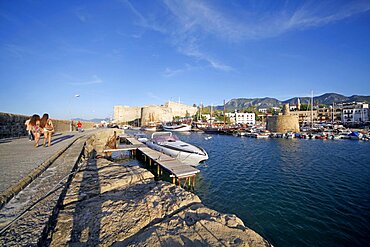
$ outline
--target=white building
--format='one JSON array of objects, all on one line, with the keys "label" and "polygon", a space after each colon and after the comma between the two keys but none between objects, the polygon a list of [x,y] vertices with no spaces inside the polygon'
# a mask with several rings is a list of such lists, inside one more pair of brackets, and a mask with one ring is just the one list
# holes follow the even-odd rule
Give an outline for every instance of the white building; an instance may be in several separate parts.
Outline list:
[{"label": "white building", "polygon": [[[282,111],[281,110],[281,108],[279,107],[272,107],[270,108],[259,108],[258,111],[262,113],[267,114],[269,110],[270,109],[274,110],[278,112]],[[295,108],[296,110],[296,107]]]},{"label": "white building", "polygon": [[349,124],[365,122],[369,121],[369,107],[367,103],[359,102],[354,102],[352,103],[343,103],[342,108],[342,114],[341,119],[344,124],[348,123]]},{"label": "white building", "polygon": [[231,122],[237,124],[243,124],[254,125],[255,123],[255,113],[238,113],[235,109],[235,112],[233,113],[225,113],[226,116],[229,117]]},{"label": "white building", "polygon": [[262,113],[267,113],[268,109],[269,108],[259,108],[258,111]]}]

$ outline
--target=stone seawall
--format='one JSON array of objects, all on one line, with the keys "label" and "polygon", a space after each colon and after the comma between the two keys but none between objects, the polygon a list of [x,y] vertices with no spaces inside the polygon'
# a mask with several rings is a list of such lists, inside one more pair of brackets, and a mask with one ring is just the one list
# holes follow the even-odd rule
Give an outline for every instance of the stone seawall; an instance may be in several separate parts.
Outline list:
[{"label": "stone seawall", "polygon": [[[26,128],[24,124],[25,122],[30,116],[0,112],[0,139],[6,138],[26,136],[27,135]],[[55,132],[65,132],[70,131],[71,120],[64,120],[52,119],[55,127]],[[85,129],[92,129],[95,123],[91,122],[82,122],[82,127]],[[78,121],[73,121],[73,130],[77,129],[76,125]]]},{"label": "stone seawall", "polygon": [[244,225],[242,221],[233,214],[223,214],[208,208],[202,204],[200,198],[196,195],[168,182],[155,181],[154,176],[147,170],[138,166],[131,166],[124,163],[116,163],[102,158],[98,159],[97,154],[101,153],[107,140],[112,133],[112,130],[98,133],[91,137],[86,143],[84,153],[89,159],[82,163],[70,184],[63,200],[52,231],[48,233],[50,246],[152,246],[269,246],[269,243],[258,234]]}]

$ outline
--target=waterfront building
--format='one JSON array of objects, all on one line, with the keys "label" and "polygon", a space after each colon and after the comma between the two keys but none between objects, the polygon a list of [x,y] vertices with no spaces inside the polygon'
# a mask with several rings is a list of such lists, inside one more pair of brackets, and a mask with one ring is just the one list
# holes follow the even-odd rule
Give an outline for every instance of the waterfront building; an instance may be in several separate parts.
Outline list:
[{"label": "waterfront building", "polygon": [[262,113],[265,113],[266,114],[268,110],[268,108],[259,108],[258,111]]},{"label": "waterfront building", "polygon": [[255,125],[255,113],[243,113],[237,112],[237,110],[234,111],[236,112],[230,113],[225,113],[226,116],[230,118],[230,122],[236,124],[242,124]]},{"label": "waterfront building", "polygon": [[342,103],[341,105],[342,109],[342,113],[341,118],[343,124],[350,124],[363,123],[369,121],[369,107],[367,103],[361,102],[352,102],[350,103]]},{"label": "waterfront building", "polygon": [[279,107],[272,107],[268,108],[258,108],[258,110],[259,112],[264,114],[271,113],[274,111],[276,112],[280,112],[281,110],[281,108]]},{"label": "waterfront building", "polygon": [[320,122],[337,122],[341,121],[341,119],[342,109],[338,107],[332,105],[328,107],[319,107],[317,110],[317,121]]},{"label": "waterfront building", "polygon": [[317,122],[318,120],[318,112],[317,110],[313,110],[311,114],[311,111],[309,110],[305,111],[292,111],[291,110],[290,115],[298,117],[299,124],[310,123],[312,121]]},{"label": "waterfront building", "polygon": [[277,112],[280,112],[281,110],[281,108],[279,107],[272,107],[273,110]]}]

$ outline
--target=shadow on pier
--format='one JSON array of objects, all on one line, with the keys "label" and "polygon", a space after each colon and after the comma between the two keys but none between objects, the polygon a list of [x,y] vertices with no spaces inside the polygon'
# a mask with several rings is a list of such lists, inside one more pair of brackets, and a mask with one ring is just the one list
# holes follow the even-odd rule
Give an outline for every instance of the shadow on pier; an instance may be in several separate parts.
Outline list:
[{"label": "shadow on pier", "polygon": [[62,136],[54,139],[53,138],[51,144],[54,145],[61,142],[71,138],[75,136],[76,135],[64,135],[66,136]]},{"label": "shadow on pier", "polygon": [[[108,217],[108,221],[115,221],[118,219],[113,219],[110,215],[114,213],[102,208],[107,201],[117,205],[117,201],[122,207],[118,205],[118,212],[113,212],[120,216],[124,217],[125,212],[131,211],[134,212],[138,206],[139,202],[143,201],[145,197],[155,186],[148,186],[143,180],[143,183],[136,183],[130,180],[127,185],[130,189],[130,194],[126,190],[118,189],[101,193],[101,189],[102,183],[106,183],[110,181],[102,181],[99,175],[99,171],[105,169],[107,166],[98,167],[97,160],[96,150],[93,150],[85,167],[79,172],[83,172],[82,179],[78,193],[78,200],[73,207],[73,203],[65,205],[65,209],[70,207],[74,209],[73,216],[73,223],[69,244],[69,246],[95,246],[105,243],[101,241],[108,232],[115,229],[103,229],[102,221],[104,217]],[[132,222],[126,222],[125,218],[120,218],[117,223],[116,230],[124,228],[123,225],[130,226]],[[127,172],[125,165],[114,163],[108,167],[122,167],[123,172]],[[109,175],[103,179],[109,180]]]},{"label": "shadow on pier", "polygon": [[100,218],[102,214],[101,207],[102,203],[100,200],[96,200],[92,203],[86,205],[86,200],[93,197],[100,195],[100,183],[97,164],[96,156],[96,152],[97,151],[93,150],[83,173],[83,178],[79,188],[78,203],[76,204],[75,211],[73,217],[73,226],[71,234],[71,241],[70,246],[74,246],[77,244],[83,244],[87,246],[94,246],[100,242]]},{"label": "shadow on pier", "polygon": [[[183,218],[178,214],[190,207],[203,206],[197,202],[182,206],[172,212],[165,212],[166,216],[160,211],[151,212],[151,209],[156,207],[161,201],[148,202],[146,197],[157,193],[157,184],[150,179],[150,182],[143,177],[138,180],[131,177],[141,175],[127,166],[117,163],[102,163],[98,162],[96,150],[93,150],[89,156],[88,161],[82,165],[79,173],[78,180],[71,184],[76,189],[69,192],[72,197],[77,194],[77,200],[73,200],[63,206],[62,211],[63,216],[59,220],[59,224],[57,232],[54,232],[59,242],[54,244],[63,244],[64,240],[68,246],[88,246],[109,245],[113,244],[119,246],[133,245],[145,242],[145,238],[149,238],[154,235],[158,240],[158,242],[168,246],[178,246],[184,244],[189,245],[210,246],[206,240],[192,240],[183,235],[179,236],[181,240],[168,238],[168,236],[163,237],[155,224],[165,221],[176,215],[189,224],[195,224],[194,218],[199,215],[193,215],[193,212],[186,212]],[[123,181],[116,181],[123,185],[109,190],[110,184],[115,182],[114,179],[118,174],[122,177]],[[205,226],[202,227],[212,235],[213,233]],[[197,229],[194,234],[201,234]],[[70,218],[73,224],[68,223]],[[207,215],[201,216],[205,219]],[[60,239],[57,237],[65,235]],[[147,232],[151,234],[144,234]]]}]

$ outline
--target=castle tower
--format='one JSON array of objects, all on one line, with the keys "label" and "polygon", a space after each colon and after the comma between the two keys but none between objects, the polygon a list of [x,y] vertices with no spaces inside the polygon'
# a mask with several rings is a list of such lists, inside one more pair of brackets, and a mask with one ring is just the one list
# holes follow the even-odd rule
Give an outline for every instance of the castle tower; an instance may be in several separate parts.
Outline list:
[{"label": "castle tower", "polygon": [[268,116],[267,118],[267,122],[266,129],[272,132],[279,133],[286,133],[287,131],[298,132],[299,132],[299,127],[298,116],[290,115],[290,110],[289,105],[288,103],[283,106],[283,115],[275,116]]},{"label": "castle tower", "polygon": [[290,115],[290,108],[289,103],[285,103],[287,104],[284,104],[282,111],[283,115]]}]

